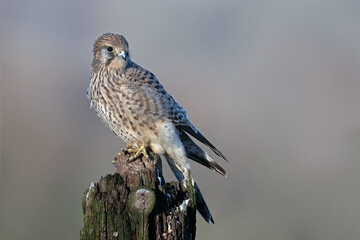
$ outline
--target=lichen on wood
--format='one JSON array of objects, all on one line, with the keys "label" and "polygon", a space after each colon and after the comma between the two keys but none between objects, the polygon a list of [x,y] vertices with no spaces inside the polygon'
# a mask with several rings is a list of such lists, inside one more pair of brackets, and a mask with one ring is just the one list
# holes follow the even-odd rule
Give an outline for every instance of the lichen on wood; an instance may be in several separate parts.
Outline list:
[{"label": "lichen on wood", "polygon": [[84,193],[82,201],[84,218],[84,225],[80,232],[80,240],[86,240],[99,239],[103,240],[107,239],[142,240],[149,239],[164,240],[195,239],[196,223],[196,216],[195,193],[191,183],[191,179],[184,184],[176,182],[165,182],[162,173],[161,159],[159,157],[152,155],[152,159],[145,159],[143,158],[128,162],[130,154],[123,154],[116,157],[116,173],[102,177],[98,183],[91,183],[90,187]]}]

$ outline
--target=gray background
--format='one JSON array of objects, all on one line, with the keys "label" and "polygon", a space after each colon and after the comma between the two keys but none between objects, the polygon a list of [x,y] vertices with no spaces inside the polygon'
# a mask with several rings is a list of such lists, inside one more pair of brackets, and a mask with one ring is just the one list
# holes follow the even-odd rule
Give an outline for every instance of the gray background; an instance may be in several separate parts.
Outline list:
[{"label": "gray background", "polygon": [[[229,171],[229,177],[225,178],[193,163],[193,171],[216,221],[216,225],[208,225],[198,216],[198,239],[286,240],[327,239],[360,239],[360,174],[360,93],[360,5],[358,1],[313,1],[309,0],[287,1],[126,1],[18,1],[2,0],[0,9],[1,135],[0,186],[0,239],[78,239],[82,221],[81,199],[83,191],[93,182],[108,173],[115,172],[110,161],[125,144],[101,123],[86,98],[86,88],[89,81],[92,43],[104,32],[122,33],[128,39],[133,60],[154,73],[167,89],[188,112],[191,120],[207,137],[227,155],[231,163],[219,162]],[[165,168],[167,178],[172,179],[169,169]]]}]

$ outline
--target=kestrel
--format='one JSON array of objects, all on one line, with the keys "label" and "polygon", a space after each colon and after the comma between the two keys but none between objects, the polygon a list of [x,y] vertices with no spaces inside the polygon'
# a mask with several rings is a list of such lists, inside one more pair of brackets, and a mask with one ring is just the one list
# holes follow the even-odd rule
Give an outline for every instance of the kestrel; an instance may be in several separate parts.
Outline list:
[{"label": "kestrel", "polygon": [[[191,123],[186,112],[166,91],[157,79],[154,74],[138,65],[130,59],[128,42],[122,35],[107,33],[99,37],[95,42],[93,48],[94,57],[92,63],[92,71],[90,83],[88,87],[88,97],[98,116],[113,132],[128,144],[127,151],[136,153],[130,160],[136,159],[141,153],[146,157],[149,150],[164,157],[175,175],[180,182],[188,177],[191,173],[187,158],[191,159],[225,176],[225,170],[219,165],[191,139],[190,135],[206,145],[220,157],[226,160],[225,156],[200,133]],[[212,216],[196,183],[193,181],[196,194],[197,209],[206,221],[214,223]]]}]

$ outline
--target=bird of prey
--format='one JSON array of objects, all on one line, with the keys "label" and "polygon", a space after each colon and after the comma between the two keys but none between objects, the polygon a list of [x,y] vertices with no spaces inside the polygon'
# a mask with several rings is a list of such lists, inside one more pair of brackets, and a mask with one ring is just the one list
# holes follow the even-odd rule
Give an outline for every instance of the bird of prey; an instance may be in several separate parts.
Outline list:
[{"label": "bird of prey", "polygon": [[[91,79],[88,88],[88,97],[98,116],[113,132],[128,144],[126,151],[135,153],[130,160],[134,160],[141,155],[148,157],[147,151],[151,151],[165,158],[176,177],[180,182],[189,177],[191,173],[187,158],[191,159],[225,176],[225,170],[219,165],[191,139],[190,135],[206,145],[220,157],[226,160],[225,156],[198,131],[191,123],[186,112],[167,92],[157,79],[154,74],[133,62],[129,56],[129,45],[125,38],[121,35],[109,33],[105,33],[96,40],[93,47],[93,55]],[[197,209],[206,221],[214,223],[212,216],[196,183],[192,181],[195,189]]]}]

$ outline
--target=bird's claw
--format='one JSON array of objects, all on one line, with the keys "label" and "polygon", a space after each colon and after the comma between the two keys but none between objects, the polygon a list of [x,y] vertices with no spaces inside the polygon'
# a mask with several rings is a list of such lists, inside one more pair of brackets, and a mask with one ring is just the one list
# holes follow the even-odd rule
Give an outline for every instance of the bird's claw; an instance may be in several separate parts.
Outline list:
[{"label": "bird's claw", "polygon": [[141,145],[141,147],[137,149],[135,149],[131,148],[127,149],[127,152],[131,153],[135,152],[135,154],[129,158],[127,162],[129,162],[133,161],[139,157],[141,153],[145,158],[150,159],[147,153],[146,149],[144,145]]},{"label": "bird's claw", "polygon": [[117,153],[117,154],[114,158],[112,162],[113,165],[116,166],[116,162],[118,157],[119,157],[123,154],[126,154],[127,153],[130,148],[131,150],[131,145],[127,145],[125,148],[121,149],[121,152]]}]

